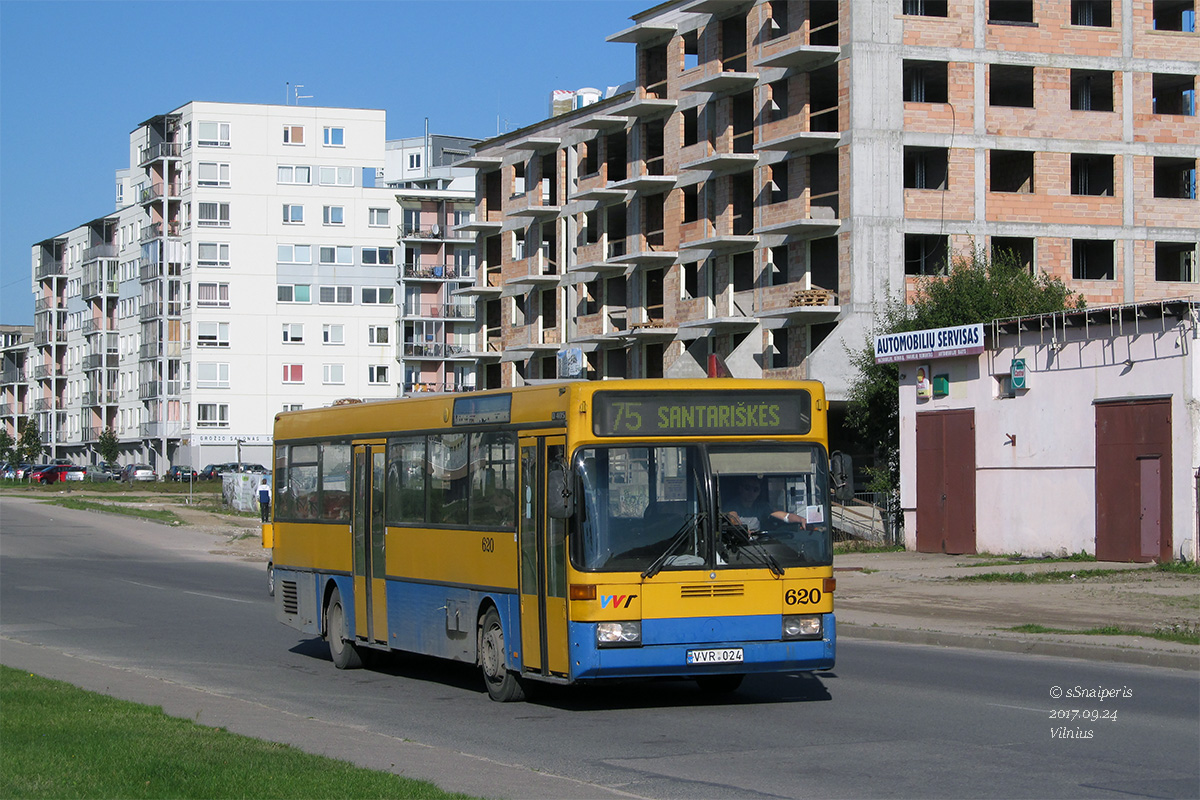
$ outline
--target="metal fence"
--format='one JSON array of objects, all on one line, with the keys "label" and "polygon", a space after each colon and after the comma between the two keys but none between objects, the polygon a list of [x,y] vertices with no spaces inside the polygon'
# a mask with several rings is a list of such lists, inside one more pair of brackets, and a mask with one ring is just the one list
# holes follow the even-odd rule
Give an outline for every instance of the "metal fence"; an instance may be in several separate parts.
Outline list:
[{"label": "metal fence", "polygon": [[844,502],[834,499],[832,506],[834,540],[854,539],[875,542],[880,544],[893,545],[902,543],[899,514],[891,495],[877,492],[855,492],[852,499]]}]

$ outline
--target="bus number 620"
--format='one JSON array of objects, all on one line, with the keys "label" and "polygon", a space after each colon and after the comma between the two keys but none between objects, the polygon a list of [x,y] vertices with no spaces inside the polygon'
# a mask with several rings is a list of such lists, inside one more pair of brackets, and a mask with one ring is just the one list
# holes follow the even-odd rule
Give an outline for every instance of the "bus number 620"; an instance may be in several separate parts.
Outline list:
[{"label": "bus number 620", "polygon": [[820,602],[821,598],[821,590],[817,588],[803,588],[799,589],[790,589],[785,592],[785,601],[787,605],[810,604],[815,604]]}]

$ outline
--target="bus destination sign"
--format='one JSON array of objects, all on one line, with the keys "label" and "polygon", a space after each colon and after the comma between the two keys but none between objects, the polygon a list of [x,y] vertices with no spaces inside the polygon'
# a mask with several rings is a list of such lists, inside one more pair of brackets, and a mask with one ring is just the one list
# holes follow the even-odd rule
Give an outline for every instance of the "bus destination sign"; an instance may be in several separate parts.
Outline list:
[{"label": "bus destination sign", "polygon": [[478,425],[511,422],[511,394],[500,394],[498,395],[471,395],[455,398],[453,406],[453,426]]},{"label": "bus destination sign", "polygon": [[709,435],[801,435],[809,433],[811,426],[811,395],[805,390],[778,391],[772,390],[734,392],[697,390],[660,392],[596,392],[593,401],[593,431],[596,436],[686,436]]}]

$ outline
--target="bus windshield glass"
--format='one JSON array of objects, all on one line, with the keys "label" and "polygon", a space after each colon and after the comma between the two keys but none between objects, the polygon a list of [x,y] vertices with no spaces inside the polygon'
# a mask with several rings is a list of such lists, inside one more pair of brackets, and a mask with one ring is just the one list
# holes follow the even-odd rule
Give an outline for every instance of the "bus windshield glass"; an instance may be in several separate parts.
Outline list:
[{"label": "bus windshield glass", "polygon": [[782,569],[831,564],[831,537],[828,516],[828,469],[823,449],[815,444],[763,445],[755,444],[735,445],[622,446],[586,448],[577,455],[576,470],[581,488],[571,557],[578,568],[591,571],[638,571],[652,575],[660,570],[745,568]]}]

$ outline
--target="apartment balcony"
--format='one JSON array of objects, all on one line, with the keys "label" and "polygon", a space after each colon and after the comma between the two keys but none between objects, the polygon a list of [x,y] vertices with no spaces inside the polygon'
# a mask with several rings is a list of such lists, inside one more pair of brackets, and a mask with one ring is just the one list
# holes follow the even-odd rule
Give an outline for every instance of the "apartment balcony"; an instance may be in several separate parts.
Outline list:
[{"label": "apartment balcony", "polygon": [[140,305],[139,312],[139,320],[145,322],[161,316],[164,304],[159,302],[147,302]]},{"label": "apartment balcony", "polygon": [[166,397],[176,397],[180,394],[181,382],[177,380],[172,380],[168,381],[150,381],[142,382],[139,386],[139,400],[151,400]]},{"label": "apartment balcony", "polygon": [[120,367],[120,358],[118,353],[106,353],[104,354],[89,354],[84,357],[82,365],[84,370],[88,371],[102,369],[115,369]]},{"label": "apartment balcony", "polygon": [[607,185],[604,191],[621,192],[631,191],[635,193],[647,196],[661,194],[675,187],[678,177],[674,175],[651,174],[649,171],[645,174],[632,177]]},{"label": "apartment balcony", "polygon": [[784,299],[785,305],[771,304],[772,296],[763,297],[763,307],[755,310],[755,315],[763,321],[764,326],[769,328],[796,327],[835,321],[841,314],[838,295],[825,289],[815,288],[792,290]]},{"label": "apartment balcony", "polygon": [[504,225],[501,221],[493,221],[485,219],[476,219],[463,224],[452,226],[451,231],[457,233],[471,234],[472,235],[481,233],[490,234],[499,233]]},{"label": "apartment balcony", "polygon": [[42,380],[47,379],[54,375],[56,371],[55,365],[49,364],[40,364],[34,366],[31,371],[32,377],[35,380]]},{"label": "apartment balcony", "polygon": [[759,158],[757,154],[749,153],[730,152],[713,154],[681,165],[680,169],[692,174],[688,177],[689,182],[700,182],[723,176],[747,172],[753,170],[758,164]]},{"label": "apartment balcony", "polygon": [[834,63],[840,55],[841,49],[837,46],[802,44],[762,57],[752,65],[757,69],[772,68],[782,68],[797,72],[808,72]]},{"label": "apartment balcony", "polygon": [[46,311],[61,309],[65,307],[65,301],[56,297],[38,297],[35,302],[35,313]]},{"label": "apartment balcony", "polygon": [[605,38],[609,42],[643,44],[670,38],[677,31],[677,25],[673,24],[655,23],[648,22],[636,24]]},{"label": "apartment balcony", "polygon": [[761,323],[757,318],[742,316],[717,316],[708,318],[688,321],[678,323],[678,329],[675,338],[682,341],[687,341],[719,335],[726,335],[751,331]]},{"label": "apartment balcony", "polygon": [[13,404],[5,403],[0,404],[0,418],[13,416],[16,412]]},{"label": "apartment balcony", "polygon": [[644,343],[653,342],[671,341],[677,338],[678,330],[676,326],[668,324],[662,319],[652,319],[631,324],[628,331],[623,333],[635,341]]},{"label": "apartment balcony", "polygon": [[86,264],[90,262],[102,259],[118,259],[119,249],[115,244],[105,243],[86,248],[83,252],[83,263]]},{"label": "apartment balcony", "polygon": [[613,132],[625,128],[629,122],[628,117],[615,115],[597,114],[585,118],[573,123],[570,127],[577,130],[595,130],[603,132]]},{"label": "apartment balcony", "polygon": [[[707,253],[709,257],[752,251],[758,247],[760,241],[758,235],[748,234],[720,234],[710,230],[708,234],[699,238],[687,239],[680,242],[679,247],[680,251],[700,251]],[[699,233],[709,226],[698,226],[694,229]]]},{"label": "apartment balcony", "polygon": [[103,333],[115,328],[115,324],[111,324],[104,319],[99,319],[91,318],[85,320],[81,327],[81,331],[85,336]]},{"label": "apartment balcony", "polygon": [[24,383],[26,380],[26,370],[17,368],[9,368],[0,373],[0,384],[5,384]]},{"label": "apartment balcony", "polygon": [[[139,244],[145,244],[163,237],[164,225],[160,221],[143,227],[141,233],[139,240]],[[173,220],[165,228],[168,237],[175,238],[181,235],[182,228],[179,222]]]},{"label": "apartment balcony", "polygon": [[452,242],[471,241],[475,238],[474,233],[465,230],[457,226],[446,226],[436,224],[425,226],[402,225],[398,226],[398,240],[403,241],[444,242]]},{"label": "apartment balcony", "polygon": [[139,433],[142,438],[162,439],[165,438],[179,438],[182,431],[182,422],[174,421],[169,422],[156,422],[142,423],[139,427]]},{"label": "apartment balcony", "polygon": [[756,234],[764,236],[785,236],[787,241],[804,241],[836,235],[841,225],[841,220],[835,217],[832,210],[825,207],[817,206],[809,211],[817,217],[791,219],[784,222],[762,226],[753,229]]},{"label": "apartment balcony", "polygon": [[139,191],[139,204],[146,205],[160,200],[166,197],[169,199],[179,199],[181,195],[181,185],[178,181],[165,184],[161,182],[142,187]]},{"label": "apartment balcony", "polygon": [[507,146],[509,150],[529,152],[535,154],[543,154],[552,152],[558,148],[562,142],[561,137],[539,136],[532,136],[521,140],[513,142]]},{"label": "apartment balcony", "polygon": [[100,280],[83,283],[81,289],[81,296],[84,301],[104,296],[116,296],[119,291],[118,286],[120,281],[114,280]]},{"label": "apartment balcony", "polygon": [[458,383],[452,382],[423,381],[402,384],[402,390],[404,394],[427,393],[456,393],[477,391],[477,387],[473,384]]},{"label": "apartment balcony", "polygon": [[759,77],[757,73],[726,71],[707,75],[682,86],[681,90],[687,92],[699,92],[710,93],[714,98],[753,89],[757,85]]},{"label": "apartment balcony", "polygon": [[622,106],[612,109],[611,114],[615,116],[622,116],[644,121],[668,115],[675,111],[678,105],[678,100],[654,97],[639,89],[638,95]]},{"label": "apartment balcony", "polygon": [[402,344],[401,354],[407,358],[436,359],[444,358],[445,350],[445,344],[438,342],[428,342],[422,343],[409,341],[405,341]]},{"label": "apartment balcony", "polygon": [[401,317],[410,319],[415,318],[420,318],[451,321],[460,321],[473,320],[475,316],[475,303],[458,302],[460,303],[407,303],[402,308]]},{"label": "apartment balcony", "polygon": [[36,267],[34,272],[35,279],[40,280],[45,278],[64,274],[64,264],[60,261],[44,261]]},{"label": "apartment balcony", "polygon": [[519,204],[505,212],[507,217],[528,217],[536,219],[551,219],[558,216],[562,210],[562,205],[548,205],[549,196],[536,191],[526,193]]},{"label": "apartment balcony", "polygon": [[788,153],[787,157],[812,155],[834,150],[840,145],[841,133],[834,131],[802,131],[785,136],[759,143],[754,145],[754,150],[759,151],[765,160],[769,153],[778,152]]},{"label": "apartment balcony", "polygon": [[400,279],[411,280],[429,280],[433,281],[468,280],[473,278],[474,271],[470,268],[458,269],[454,264],[430,262],[407,262],[402,265],[400,271]]},{"label": "apartment balcony", "polygon": [[487,336],[484,344],[481,349],[477,340],[467,347],[462,357],[475,361],[486,362],[495,362],[500,360],[503,346],[501,337],[497,334]]},{"label": "apartment balcony", "polygon": [[175,142],[165,142],[139,149],[139,166],[145,166],[155,161],[163,159],[180,159],[182,150],[182,144]]},{"label": "apartment balcony", "polygon": [[36,412],[48,411],[56,408],[55,399],[53,398],[37,398],[32,403],[32,410]]},{"label": "apartment balcony", "polygon": [[34,340],[35,345],[42,346],[50,344],[65,344],[68,340],[68,335],[66,331],[62,330],[40,330],[35,331]]}]

